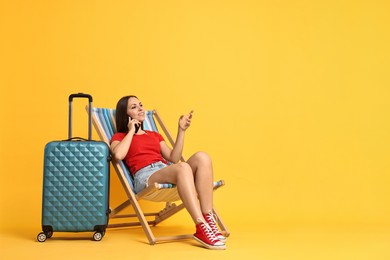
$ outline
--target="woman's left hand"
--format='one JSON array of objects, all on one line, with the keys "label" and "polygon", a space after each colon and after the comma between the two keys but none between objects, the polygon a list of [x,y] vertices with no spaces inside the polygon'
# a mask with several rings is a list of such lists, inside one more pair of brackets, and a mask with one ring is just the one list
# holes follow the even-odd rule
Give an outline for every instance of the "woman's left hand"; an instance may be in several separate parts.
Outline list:
[{"label": "woman's left hand", "polygon": [[184,131],[190,126],[192,117],[193,110],[192,109],[190,113],[186,115],[182,115],[179,120],[179,129],[183,130]]}]

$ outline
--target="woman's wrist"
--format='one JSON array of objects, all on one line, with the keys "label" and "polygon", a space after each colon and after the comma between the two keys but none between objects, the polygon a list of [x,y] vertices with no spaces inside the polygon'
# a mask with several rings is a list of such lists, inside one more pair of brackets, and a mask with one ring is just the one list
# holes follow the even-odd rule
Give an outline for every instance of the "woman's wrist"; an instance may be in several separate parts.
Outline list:
[{"label": "woman's wrist", "polygon": [[133,127],[132,129],[128,130],[128,134],[134,135],[135,134],[135,130]]}]

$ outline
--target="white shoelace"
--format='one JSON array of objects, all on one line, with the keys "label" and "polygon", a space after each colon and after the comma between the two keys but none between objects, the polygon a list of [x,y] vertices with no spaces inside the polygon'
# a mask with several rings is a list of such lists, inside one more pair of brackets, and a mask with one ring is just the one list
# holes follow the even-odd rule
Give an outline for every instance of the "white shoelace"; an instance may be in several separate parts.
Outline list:
[{"label": "white shoelace", "polygon": [[213,242],[215,241],[219,241],[219,240],[215,235],[212,229],[209,225],[209,224],[205,222],[200,218],[197,219],[199,223],[203,223],[201,225],[202,228],[205,232],[208,239]]},{"label": "white shoelace", "polygon": [[217,218],[217,216],[210,211],[206,216],[208,223],[214,232],[219,233],[219,231],[216,224]]},{"label": "white shoelace", "polygon": [[211,211],[205,215],[206,220],[210,226],[213,231],[216,238],[220,240],[220,241],[224,243],[226,239],[221,233],[218,228],[216,224],[217,220],[217,215]]}]

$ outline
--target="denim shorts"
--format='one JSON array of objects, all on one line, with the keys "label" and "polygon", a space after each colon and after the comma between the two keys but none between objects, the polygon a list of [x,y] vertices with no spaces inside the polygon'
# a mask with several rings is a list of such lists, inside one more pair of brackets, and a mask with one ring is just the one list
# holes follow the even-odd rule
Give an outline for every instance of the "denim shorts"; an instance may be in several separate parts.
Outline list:
[{"label": "denim shorts", "polygon": [[150,176],[157,171],[168,166],[168,165],[160,161],[159,161],[142,168],[135,173],[134,178],[135,193],[139,192],[148,186],[147,184]]}]

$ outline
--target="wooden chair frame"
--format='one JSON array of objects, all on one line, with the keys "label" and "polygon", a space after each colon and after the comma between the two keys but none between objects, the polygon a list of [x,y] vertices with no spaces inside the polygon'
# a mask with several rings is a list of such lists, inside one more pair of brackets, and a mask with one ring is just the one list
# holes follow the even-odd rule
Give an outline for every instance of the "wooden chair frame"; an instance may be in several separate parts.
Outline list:
[{"label": "wooden chair frame", "polygon": [[[125,191],[128,199],[112,210],[109,216],[110,219],[125,218],[137,218],[138,221],[131,221],[123,223],[113,224],[109,224],[108,227],[111,228],[137,226],[142,226],[150,244],[153,245],[159,242],[174,241],[191,238],[192,234],[179,235],[173,236],[164,236],[156,237],[149,226],[155,226],[185,208],[183,203],[178,204],[171,202],[179,199],[176,188],[175,187],[176,198],[171,201],[166,201],[165,207],[159,211],[150,213],[144,213],[138,201],[146,198],[151,194],[158,192],[164,193],[164,189],[157,183],[146,188],[137,194],[134,193],[128,182],[126,175],[119,162],[113,160],[112,164]],[[156,110],[153,110],[153,116],[160,126],[167,138],[171,146],[173,147],[174,143],[172,136]],[[92,122],[101,140],[109,144],[110,140],[105,135],[103,130],[98,122],[98,119],[95,113],[92,113]],[[213,211],[217,218],[217,222],[222,232],[225,236],[229,236],[230,233],[219,215],[214,208]],[[136,214],[118,214],[129,206],[132,206]],[[218,185],[214,185],[214,190],[215,190],[224,185],[224,181],[220,180]],[[148,221],[146,217],[154,217],[154,219]],[[185,161],[183,157],[180,160]]]}]

